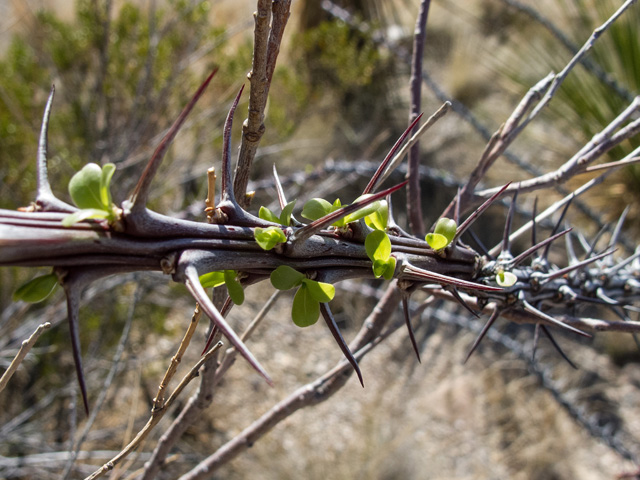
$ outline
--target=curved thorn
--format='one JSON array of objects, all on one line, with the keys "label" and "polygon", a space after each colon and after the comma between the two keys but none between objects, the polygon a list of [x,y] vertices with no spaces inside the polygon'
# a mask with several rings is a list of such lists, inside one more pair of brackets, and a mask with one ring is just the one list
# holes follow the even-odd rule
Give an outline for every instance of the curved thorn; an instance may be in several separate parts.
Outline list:
[{"label": "curved thorn", "polygon": [[341,333],[330,310],[328,303],[320,303],[320,307],[321,313],[330,331],[333,336],[346,359],[350,363],[357,375],[362,387],[364,388],[364,384],[362,374],[357,361],[350,350]]},{"label": "curved thorn", "polygon": [[474,212],[472,212],[466,220],[457,228],[455,236],[452,243],[456,241],[490,205],[496,201],[499,197],[511,184],[511,182],[509,182],[477,208]]},{"label": "curved thorn", "polygon": [[479,335],[474,342],[470,350],[466,356],[463,364],[467,364],[466,363],[477,348],[488,331],[493,324],[500,315],[498,308],[495,308],[486,324],[485,325]]},{"label": "curved thorn", "polygon": [[567,235],[565,238],[565,246],[567,254],[568,260],[568,264],[571,265],[576,263],[579,261],[574,249],[572,240],[571,239],[571,235]]},{"label": "curved thorn", "polygon": [[408,303],[409,295],[405,294],[402,298],[403,310],[405,321],[408,331],[410,340],[415,353],[417,357],[419,363],[421,363],[420,353],[411,323],[411,319],[409,309],[409,301]]},{"label": "curved thorn", "polygon": [[564,323],[558,320],[536,308],[529,303],[525,300],[521,300],[524,310],[528,313],[547,322],[557,326],[564,329],[588,338],[591,338],[591,335],[583,331],[571,326]]},{"label": "curved thorn", "polygon": [[129,199],[131,211],[140,211],[146,208],[147,201],[151,184],[163,159],[166,152],[189,114],[206,89],[211,80],[218,70],[216,68],[204,81],[190,101],[185,107],[180,114],[161,141],[146,166],[134,190]]},{"label": "curved thorn", "polygon": [[197,269],[192,265],[188,265],[185,269],[184,273],[185,277],[185,285],[195,300],[199,303],[203,310],[216,325],[224,336],[226,336],[232,345],[267,382],[270,386],[274,386],[272,380],[264,369],[238,336],[225,320],[209,298],[205,290],[200,283]]},{"label": "curved thorn", "polygon": [[545,325],[538,324],[543,333],[546,335],[556,350],[562,357],[572,368],[577,370],[578,368],[565,353],[553,337]]},{"label": "curved thorn", "polygon": [[402,143],[422,117],[423,114],[419,114],[404,132],[396,142],[380,165],[365,188],[362,194],[363,195],[370,193],[374,190],[381,175],[383,174],[389,163],[394,157],[394,155]]},{"label": "curved thorn", "polygon": [[234,205],[237,204],[234,193],[231,169],[231,134],[233,122],[233,118],[238,105],[239,101],[244,89],[244,83],[240,89],[234,100],[226,118],[223,131],[223,146],[221,184],[221,201],[227,200],[232,202]]},{"label": "curved thorn", "polygon": [[89,416],[89,411],[88,398],[85,379],[82,364],[81,349],[79,335],[78,317],[81,291],[81,287],[77,286],[76,282],[69,282],[64,285],[67,303],[68,320],[74,361],[77,377],[80,388],[86,415]]}]

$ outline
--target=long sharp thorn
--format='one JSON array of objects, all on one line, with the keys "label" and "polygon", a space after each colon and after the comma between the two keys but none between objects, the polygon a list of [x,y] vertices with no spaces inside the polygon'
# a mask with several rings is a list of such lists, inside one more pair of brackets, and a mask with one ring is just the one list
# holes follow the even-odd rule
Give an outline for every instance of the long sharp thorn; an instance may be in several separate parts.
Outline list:
[{"label": "long sharp thorn", "polygon": [[564,329],[580,335],[586,337],[591,338],[591,335],[576,328],[566,324],[558,320],[536,308],[526,301],[522,300],[523,307],[526,312],[531,314],[540,319]]},{"label": "long sharp thorn", "polygon": [[327,303],[320,303],[320,307],[321,313],[329,329],[333,336],[346,359],[350,363],[357,375],[362,387],[364,388],[364,384],[362,374],[358,364],[342,335]]},{"label": "long sharp thorn", "polygon": [[512,184],[509,182],[477,208],[474,212],[472,212],[466,220],[457,228],[455,238],[454,236],[454,241],[458,239],[489,206],[498,199],[501,194]]},{"label": "long sharp thorn", "polygon": [[560,346],[552,336],[550,331],[545,326],[540,324],[541,331],[546,335],[556,350],[562,357],[572,368],[577,370],[577,367],[565,353]]},{"label": "long sharp thorn", "polygon": [[537,242],[537,224],[536,220],[537,214],[537,208],[538,198],[537,195],[534,199],[533,207],[532,211],[532,215],[531,238],[531,244],[536,246]]},{"label": "long sharp thorn", "polygon": [[571,235],[566,235],[565,240],[565,244],[568,260],[569,265],[575,264],[579,261],[575,252],[571,238]]},{"label": "long sharp thorn", "polygon": [[484,244],[473,230],[469,230],[469,234],[472,238],[483,255],[487,257],[490,260],[494,260],[494,257],[490,253]]},{"label": "long sharp thorn", "polygon": [[540,282],[542,284],[546,283],[554,279],[565,275],[571,272],[582,269],[585,266],[592,263],[597,261],[609,255],[611,255],[617,250],[609,250],[600,254],[586,259],[579,262],[556,271],[548,274],[543,277]]},{"label": "long sharp thorn", "polygon": [[541,324],[540,323],[536,323],[534,333],[532,352],[531,357],[531,362],[535,361],[535,358],[537,351],[539,343],[540,333],[540,328]]},{"label": "long sharp thorn", "polygon": [[223,147],[221,185],[221,200],[227,200],[235,204],[237,203],[234,193],[231,169],[231,135],[233,122],[233,118],[241,96],[245,86],[243,84],[235,98],[226,118],[223,131]]},{"label": "long sharp thorn", "polygon": [[275,163],[273,165],[273,173],[275,185],[280,206],[281,210],[284,209],[287,204],[286,196],[278,175]]},{"label": "long sharp thorn", "polygon": [[455,221],[457,225],[460,221],[460,214],[461,194],[462,188],[458,186],[456,197],[456,203],[454,213],[454,221]]},{"label": "long sharp thorn", "polygon": [[502,246],[502,253],[510,253],[510,239],[511,227],[515,210],[516,203],[518,194],[518,190],[515,190],[510,205],[508,212],[504,230]]},{"label": "long sharp thorn", "polygon": [[534,253],[541,248],[551,243],[562,236],[566,235],[573,229],[569,228],[550,237],[531,247],[525,251],[520,254],[509,262],[509,267],[512,268],[518,265],[523,261]]},{"label": "long sharp thorn", "polygon": [[498,308],[495,308],[487,322],[478,336],[474,342],[463,363],[466,364],[466,363],[477,348],[488,331],[493,324],[500,315]]},{"label": "long sharp thorn", "polygon": [[419,350],[411,323],[411,320],[409,308],[408,295],[403,295],[402,302],[403,306],[403,310],[405,321],[408,331],[411,343],[419,363],[421,363],[421,360]]},{"label": "long sharp thorn", "polygon": [[48,178],[47,156],[48,148],[48,129],[52,105],[55,93],[55,88],[53,85],[45,108],[40,134],[37,155],[37,193],[38,197],[51,197],[53,195]]},{"label": "long sharp thorn", "polygon": [[268,383],[269,385],[273,386],[272,380],[264,369],[238,336],[225,320],[209,298],[205,290],[200,283],[197,270],[192,264],[185,269],[185,285],[195,300],[199,303],[203,310],[217,326],[225,337],[226,336],[232,345]]},{"label": "long sharp thorn", "polygon": [[131,210],[142,210],[146,207],[150,186],[164,157],[166,152],[189,114],[206,89],[217,70],[216,68],[205,80],[187,105],[165,135],[156,149],[144,170],[130,198],[131,206]]},{"label": "long sharp thorn", "polygon": [[423,114],[420,114],[409,126],[396,142],[383,161],[380,165],[363,191],[363,195],[371,193],[376,188],[378,180],[385,170],[401,145],[406,138],[420,120]]},{"label": "long sharp thorn", "polygon": [[[210,346],[218,331],[217,325],[212,321],[211,329],[204,348],[200,355],[204,355],[208,351]],[[232,300],[228,295],[220,312],[222,317],[226,317],[233,304]]]},{"label": "long sharp thorn", "polygon": [[480,316],[476,311],[471,308],[468,304],[461,296],[457,289],[458,288],[453,287],[450,291],[454,297],[462,307],[463,307],[469,312],[476,317],[479,318]]},{"label": "long sharp thorn", "polygon": [[[556,234],[560,227],[568,210],[568,209],[574,199],[573,195],[566,203],[562,212],[552,231],[552,235]],[[541,256],[542,259],[547,260],[550,249],[550,244],[547,244]]]},{"label": "long sharp thorn", "polygon": [[[610,239],[609,244],[609,249],[613,248],[617,243],[622,230],[622,227],[630,209],[630,205],[627,206],[622,213],[615,227]],[[607,263],[607,267],[613,266],[613,257]]]},{"label": "long sharp thorn", "polygon": [[[609,228],[610,225],[604,225],[598,232],[590,244],[585,240],[587,247],[585,249],[587,253],[585,258],[590,258],[594,253],[596,249],[597,244],[600,239]],[[581,236],[581,238],[585,238]]]},{"label": "long sharp thorn", "polygon": [[419,281],[428,281],[438,283],[445,285],[450,285],[465,289],[485,291],[502,291],[502,288],[485,285],[459,279],[445,275],[421,269],[412,265],[406,265],[402,267],[402,274],[404,278]]},{"label": "long sharp thorn", "polygon": [[406,185],[409,181],[405,181],[395,186],[371,195],[371,196],[349,205],[345,206],[314,221],[295,232],[292,242],[301,242],[323,229],[329,226],[339,219],[364,207],[393,193]]},{"label": "long sharp thorn", "polygon": [[89,411],[88,398],[85,379],[82,364],[81,350],[79,334],[78,317],[80,298],[80,288],[74,282],[65,285],[65,291],[67,302],[68,319],[72,346],[72,350],[77,377],[80,388],[86,415],[89,416]]}]

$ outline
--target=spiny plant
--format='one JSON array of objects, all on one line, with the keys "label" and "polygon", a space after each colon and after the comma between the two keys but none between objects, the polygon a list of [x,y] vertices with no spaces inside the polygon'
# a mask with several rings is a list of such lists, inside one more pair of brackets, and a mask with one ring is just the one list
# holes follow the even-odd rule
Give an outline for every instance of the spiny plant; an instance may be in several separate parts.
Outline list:
[{"label": "spiny plant", "polygon": [[[242,88],[232,103],[224,127],[219,201],[215,201],[215,170],[208,170],[207,223],[173,218],[147,208],[151,186],[169,146],[216,73],[210,73],[156,148],[130,195],[119,205],[114,205],[111,194],[112,165],[87,165],[72,178],[67,188],[75,207],[55,197],[48,179],[47,138],[54,91],[46,104],[36,161],[37,187],[34,203],[17,211],[0,210],[0,266],[51,267],[53,272],[33,280],[16,292],[16,299],[40,300],[59,283],[64,291],[77,376],[86,413],[91,409],[85,381],[79,337],[81,292],[91,283],[106,276],[142,271],[160,271],[186,287],[198,306],[174,360],[182,357],[203,311],[214,324],[202,357],[168,398],[164,393],[179,361],[172,361],[154,399],[149,421],[127,447],[88,478],[104,475],[142,443],[185,387],[200,372],[212,388],[226,373],[237,351],[271,385],[270,375],[225,318],[232,306],[244,302],[243,288],[268,279],[277,290],[297,289],[292,306],[292,321],[302,327],[314,324],[321,315],[347,361],[274,407],[187,474],[184,478],[206,478],[212,470],[242,451],[295,410],[328,398],[347,381],[347,363],[365,385],[357,362],[394,330],[387,325],[390,314],[401,301],[412,347],[420,360],[420,350],[412,328],[409,299],[416,290],[459,304],[476,317],[488,313],[487,322],[468,353],[467,360],[498,318],[535,325],[534,350],[540,334],[547,336],[563,357],[573,364],[551,335],[551,327],[584,337],[601,330],[638,333],[640,325],[627,315],[640,307],[640,254],[614,256],[625,215],[620,218],[604,251],[563,225],[570,201],[618,168],[637,161],[640,149],[606,167],[592,165],[603,154],[640,131],[640,96],[557,171],[493,188],[478,188],[490,167],[551,99],[566,76],[597,39],[594,35],[561,73],[547,76],[528,92],[486,147],[474,171],[425,238],[405,231],[394,219],[391,197],[419,175],[410,162],[409,180],[382,190],[383,181],[448,106],[419,126],[422,116],[417,114],[373,174],[361,195],[349,204],[317,197],[305,203],[298,215],[310,223],[297,220],[296,201],[288,201],[274,168],[274,180],[282,213],[277,215],[263,205],[254,215],[246,189],[253,159],[264,131],[264,111],[280,43],[289,14],[290,2],[258,2],[249,110],[234,177],[232,170],[232,127]],[[344,339],[329,306],[335,295],[335,284],[346,279],[380,279],[392,280],[388,289],[350,346]],[[531,222],[512,233],[517,195],[554,186],[580,173],[601,169],[605,172],[538,214],[535,204]],[[501,243],[492,249],[472,248],[462,238],[489,207],[512,196]],[[172,446],[203,407],[196,401],[188,403],[155,449],[142,478],[154,478]],[[580,309],[594,305],[605,307],[620,317],[620,321],[581,317]],[[550,259],[550,245],[562,238],[566,240],[567,266],[560,266]],[[540,241],[537,224],[560,211],[551,235]],[[533,244],[522,253],[511,252],[514,240],[529,230]],[[417,42],[423,41],[429,2],[424,2],[416,30]],[[222,335],[235,349],[216,364],[220,342],[210,345]],[[220,303],[213,301],[206,289],[225,285],[228,294]],[[407,204],[420,205],[419,190],[409,188]],[[629,1],[600,28],[604,30],[633,3]],[[580,258],[574,251],[573,240],[580,242],[585,254]],[[413,66],[420,77],[420,62],[414,58]],[[213,394],[204,387],[195,396]]]}]

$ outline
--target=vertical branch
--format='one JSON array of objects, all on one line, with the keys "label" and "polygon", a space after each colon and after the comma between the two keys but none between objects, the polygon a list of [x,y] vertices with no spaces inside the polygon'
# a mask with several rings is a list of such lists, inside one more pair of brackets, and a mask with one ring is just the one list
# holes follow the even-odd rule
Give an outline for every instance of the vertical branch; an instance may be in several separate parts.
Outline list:
[{"label": "vertical branch", "polygon": [[257,10],[255,15],[254,51],[252,69],[249,75],[251,89],[250,94],[248,116],[243,125],[243,134],[241,146],[235,173],[234,185],[238,203],[245,209],[248,205],[248,200],[245,195],[252,163],[265,130],[264,119],[264,112],[267,102],[270,85],[275,67],[284,30],[289,17],[291,0],[273,0],[273,16],[271,28],[269,28],[272,2],[268,0],[258,0]]},{"label": "vertical branch", "polygon": [[[410,84],[411,94],[411,110],[409,122],[411,122],[420,114],[421,102],[422,68],[427,19],[431,0],[422,0],[418,17],[416,23],[414,34],[413,52]],[[410,150],[408,158],[408,175],[409,182],[407,193],[407,203],[410,231],[417,236],[424,236],[425,232],[421,206],[420,180],[419,171],[420,160],[419,155],[419,142],[416,142]]]}]

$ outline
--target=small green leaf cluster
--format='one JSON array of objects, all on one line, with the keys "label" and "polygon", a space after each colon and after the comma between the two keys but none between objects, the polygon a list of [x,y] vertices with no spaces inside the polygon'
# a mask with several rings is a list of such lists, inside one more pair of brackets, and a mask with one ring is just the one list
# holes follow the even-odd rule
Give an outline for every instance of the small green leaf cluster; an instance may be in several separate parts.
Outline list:
[{"label": "small green leaf cluster", "polygon": [[447,218],[440,218],[437,222],[433,233],[428,233],[425,238],[426,241],[433,250],[439,251],[447,247],[452,242],[455,237],[457,229],[457,225],[454,220]]},{"label": "small green leaf cluster", "polygon": [[62,222],[63,226],[68,227],[87,219],[103,219],[111,223],[119,219],[119,209],[113,204],[110,189],[110,183],[116,168],[112,163],[105,164],[102,168],[94,163],[90,163],[85,166],[71,178],[68,189],[74,203],[80,210],[65,217]]},{"label": "small green leaf cluster", "polygon": [[284,243],[288,240],[282,229],[278,227],[270,227],[264,228],[256,227],[254,230],[254,237],[256,241],[261,248],[265,250],[271,250],[278,244]]},{"label": "small green leaf cluster", "polygon": [[[348,224],[364,218],[367,223],[381,223],[383,219],[388,217],[388,207],[386,201],[382,200],[378,200],[358,210],[335,221],[332,226],[339,227],[343,227]],[[343,207],[339,197],[333,203],[333,204],[322,198],[314,198],[306,202],[301,213],[303,217],[313,221],[317,220]],[[355,203],[372,195],[368,194],[355,199]],[[384,223],[386,229],[386,219]]]},{"label": "small green leaf cluster", "polygon": [[296,200],[288,203],[282,210],[280,216],[277,216],[272,212],[267,207],[261,206],[259,212],[259,218],[268,221],[279,224],[285,226],[289,226],[291,223],[291,218],[292,212],[296,202]]},{"label": "small green leaf cluster", "polygon": [[292,308],[292,318],[294,323],[300,327],[306,327],[316,323],[320,313],[320,303],[325,303],[330,301],[334,298],[335,292],[335,287],[330,284],[309,279],[303,274],[290,267],[282,264],[271,273],[271,283],[276,289],[283,290],[288,290],[292,288],[299,287],[294,297]]},{"label": "small green leaf cluster", "polygon": [[215,271],[204,274],[199,277],[201,285],[205,288],[213,288],[225,284],[229,295],[234,304],[241,305],[244,301],[244,292],[241,284],[237,279],[238,272],[234,270],[225,270],[223,271]]},{"label": "small green leaf cluster", "polygon": [[31,303],[36,303],[44,300],[50,296],[58,284],[58,276],[54,273],[39,276],[29,281],[18,288],[13,295],[13,301],[17,301],[20,300]]}]

